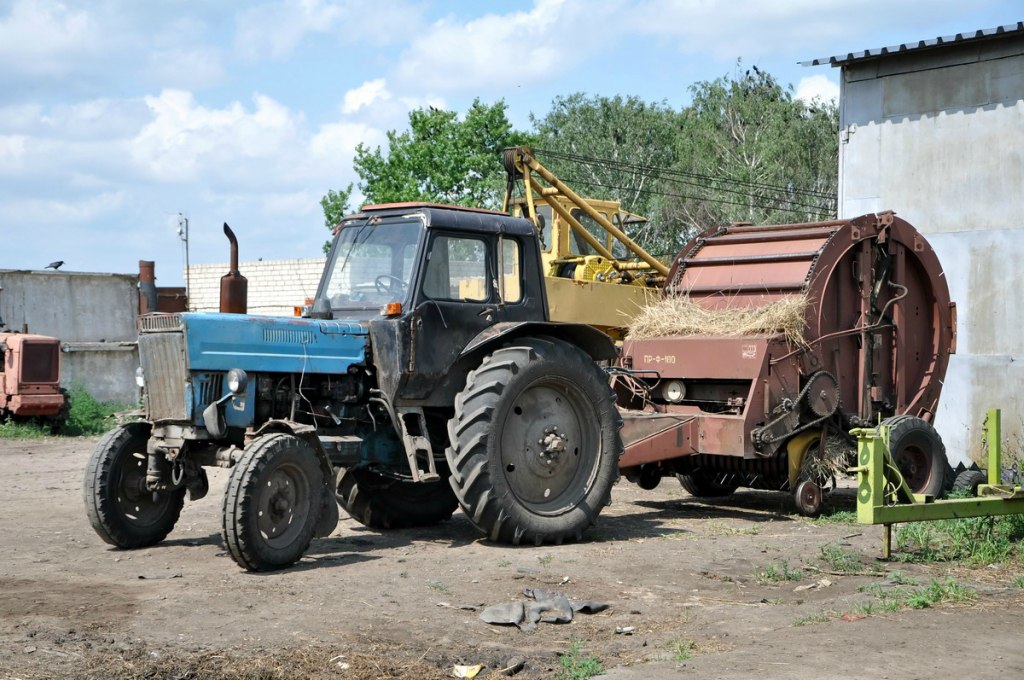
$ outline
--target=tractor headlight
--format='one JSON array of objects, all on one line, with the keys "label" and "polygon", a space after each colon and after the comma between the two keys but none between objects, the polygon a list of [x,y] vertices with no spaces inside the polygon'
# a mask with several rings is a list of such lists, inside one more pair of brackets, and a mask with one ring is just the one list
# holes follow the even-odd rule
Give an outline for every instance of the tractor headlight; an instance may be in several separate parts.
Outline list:
[{"label": "tractor headlight", "polygon": [[135,372],[135,381],[140,388],[145,388],[145,380],[143,368],[140,365]]},{"label": "tractor headlight", "polygon": [[227,376],[227,388],[234,396],[241,396],[246,390],[248,381],[248,377],[245,371],[241,369],[236,368],[229,370]]}]

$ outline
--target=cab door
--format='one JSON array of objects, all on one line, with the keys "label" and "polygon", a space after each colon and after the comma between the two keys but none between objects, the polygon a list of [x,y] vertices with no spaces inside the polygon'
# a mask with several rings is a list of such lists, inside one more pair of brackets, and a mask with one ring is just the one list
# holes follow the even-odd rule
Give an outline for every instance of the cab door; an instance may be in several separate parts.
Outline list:
[{"label": "cab door", "polygon": [[497,234],[486,234],[438,230],[430,233],[411,318],[410,370],[400,395],[402,399],[436,401],[450,406],[452,387],[449,383],[449,370],[470,341],[486,328],[503,321],[527,320],[528,311],[523,310],[521,248],[517,240]]}]

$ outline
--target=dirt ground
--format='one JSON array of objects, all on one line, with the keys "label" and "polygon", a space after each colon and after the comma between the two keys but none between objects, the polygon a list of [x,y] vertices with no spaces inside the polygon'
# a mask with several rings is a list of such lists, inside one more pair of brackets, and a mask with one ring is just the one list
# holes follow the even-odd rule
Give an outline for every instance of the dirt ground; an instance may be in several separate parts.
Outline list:
[{"label": "dirt ground", "polygon": [[[519,678],[559,677],[560,655],[577,648],[575,660],[599,659],[609,678],[824,678],[857,675],[877,678],[1024,677],[1020,614],[1024,591],[1013,586],[1020,568],[878,563],[882,528],[838,522],[812,522],[795,516],[786,495],[744,491],[725,502],[702,502],[688,496],[673,480],[648,493],[621,480],[598,525],[581,544],[515,548],[483,542],[461,514],[432,529],[376,533],[345,517],[331,537],[315,541],[307,557],[290,570],[266,574],[245,574],[226,554],[220,534],[220,507],[227,471],[213,470],[209,497],[187,505],[174,532],[160,546],[136,551],[111,550],[94,534],[85,517],[81,487],[83,471],[96,438],[0,441],[0,678],[99,677],[343,677],[451,677],[455,664],[485,664],[478,677],[498,677],[498,669],[524,662]],[[610,609],[560,625],[542,623],[533,632],[486,624],[477,617],[484,606],[521,599],[524,588],[558,588],[571,598],[607,602]],[[865,603],[880,601],[865,588],[893,586],[896,572],[923,585],[951,576],[978,593],[971,602],[863,615]],[[841,574],[822,558],[822,545],[855,553],[863,564],[858,575]],[[852,493],[840,491],[833,503],[852,509]]]}]

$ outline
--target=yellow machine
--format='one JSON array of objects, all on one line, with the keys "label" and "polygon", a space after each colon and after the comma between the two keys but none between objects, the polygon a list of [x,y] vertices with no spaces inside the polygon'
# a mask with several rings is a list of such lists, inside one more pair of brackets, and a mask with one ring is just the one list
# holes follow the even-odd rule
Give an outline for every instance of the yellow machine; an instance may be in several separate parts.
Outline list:
[{"label": "yellow machine", "polygon": [[[505,198],[504,211],[533,220],[540,237],[549,309],[552,320],[587,323],[620,340],[629,322],[645,304],[649,296],[657,293],[663,285],[668,267],[648,253],[627,235],[627,230],[645,222],[647,218],[622,210],[618,201],[586,199],[579,196],[539,162],[528,147],[514,147],[505,150],[504,163],[509,179]],[[516,195],[522,181],[522,195]]]}]

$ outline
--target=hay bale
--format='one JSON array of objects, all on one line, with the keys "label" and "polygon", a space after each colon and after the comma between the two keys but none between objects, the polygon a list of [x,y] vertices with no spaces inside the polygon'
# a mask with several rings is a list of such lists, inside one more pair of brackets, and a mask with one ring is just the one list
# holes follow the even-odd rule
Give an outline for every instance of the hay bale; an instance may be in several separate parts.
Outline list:
[{"label": "hay bale", "polygon": [[709,309],[691,300],[687,295],[665,297],[645,306],[630,324],[628,334],[629,339],[638,339],[669,336],[739,336],[783,334],[793,344],[804,344],[805,316],[808,302],[806,296],[790,296],[763,306],[755,307]]}]

